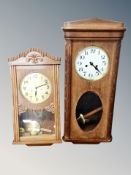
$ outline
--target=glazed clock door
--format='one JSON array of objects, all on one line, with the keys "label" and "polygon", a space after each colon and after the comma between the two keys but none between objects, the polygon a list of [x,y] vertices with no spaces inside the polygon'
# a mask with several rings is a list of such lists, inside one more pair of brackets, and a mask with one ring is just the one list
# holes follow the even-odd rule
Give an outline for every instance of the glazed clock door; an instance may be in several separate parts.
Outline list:
[{"label": "glazed clock door", "polygon": [[19,128],[20,140],[23,141],[35,139],[39,138],[44,139],[48,138],[53,139],[55,138],[55,122],[54,105],[53,101],[54,97],[53,76],[53,72],[51,75],[51,66],[46,67],[42,69],[40,66],[36,66],[38,67],[34,69],[28,69],[28,67],[24,66],[19,66],[17,69],[17,75],[18,85],[19,89],[18,90],[19,116]]}]

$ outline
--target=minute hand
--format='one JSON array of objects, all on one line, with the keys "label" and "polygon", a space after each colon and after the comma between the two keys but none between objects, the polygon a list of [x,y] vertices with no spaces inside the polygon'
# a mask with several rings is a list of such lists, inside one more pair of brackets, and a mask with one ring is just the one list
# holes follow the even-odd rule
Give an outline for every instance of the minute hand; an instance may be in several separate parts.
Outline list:
[{"label": "minute hand", "polygon": [[90,61],[90,65],[94,67],[98,72],[102,74],[100,70],[98,69],[98,65],[95,66],[92,61],[91,63]]},{"label": "minute hand", "polygon": [[34,88],[36,88],[36,89],[40,87],[45,86],[47,84],[44,84],[40,85]]}]

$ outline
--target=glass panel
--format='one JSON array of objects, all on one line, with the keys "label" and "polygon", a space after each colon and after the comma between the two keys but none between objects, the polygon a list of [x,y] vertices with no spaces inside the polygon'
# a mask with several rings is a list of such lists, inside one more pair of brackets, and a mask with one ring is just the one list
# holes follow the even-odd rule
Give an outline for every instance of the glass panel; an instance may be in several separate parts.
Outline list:
[{"label": "glass panel", "polygon": [[95,128],[99,122],[101,118],[102,114],[102,104],[100,99],[97,94],[96,94],[93,92],[87,92],[83,94],[80,98],[77,104],[76,109],[76,117],[78,124],[82,130],[83,129],[85,131],[91,130]]},{"label": "glass panel", "polygon": [[37,136],[46,134],[47,136],[47,134],[51,135],[55,133],[55,125],[54,114],[51,112],[44,110],[42,111],[37,112],[35,111],[27,111],[20,114],[19,119],[20,136],[20,137],[29,136]]}]

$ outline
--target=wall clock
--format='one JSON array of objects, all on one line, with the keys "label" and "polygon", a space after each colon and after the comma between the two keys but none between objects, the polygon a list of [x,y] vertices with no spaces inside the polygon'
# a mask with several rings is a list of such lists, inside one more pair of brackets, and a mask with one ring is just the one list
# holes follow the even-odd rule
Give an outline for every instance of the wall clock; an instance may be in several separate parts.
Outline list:
[{"label": "wall clock", "polygon": [[12,85],[13,101],[13,117],[14,121],[13,125],[14,131],[14,143],[18,144],[35,145],[48,145],[61,142],[60,135],[60,116],[59,91],[59,72],[60,58],[53,57],[42,51],[38,49],[31,48],[15,57],[9,59],[10,70],[11,74]]},{"label": "wall clock", "polygon": [[70,141],[74,143],[91,143],[110,142],[112,139],[111,130],[112,126],[113,110],[115,94],[118,67],[120,48],[121,40],[123,36],[125,29],[124,24],[120,22],[113,21],[94,18],[96,19],[90,19],[71,22],[65,22],[63,27],[65,40],[65,120],[64,135],[63,139],[66,141]]}]

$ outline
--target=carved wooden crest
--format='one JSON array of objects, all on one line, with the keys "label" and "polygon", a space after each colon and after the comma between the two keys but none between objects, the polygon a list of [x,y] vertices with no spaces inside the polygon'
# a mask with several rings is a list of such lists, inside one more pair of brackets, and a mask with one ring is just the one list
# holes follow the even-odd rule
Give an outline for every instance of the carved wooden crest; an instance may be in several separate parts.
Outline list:
[{"label": "carved wooden crest", "polygon": [[52,56],[47,53],[42,51],[42,50],[35,48],[32,48],[28,49],[25,51],[21,53],[17,56],[15,57],[9,58],[9,64],[14,65],[34,65],[39,64],[37,65],[42,64],[60,64],[60,61],[61,59],[57,57]]}]

